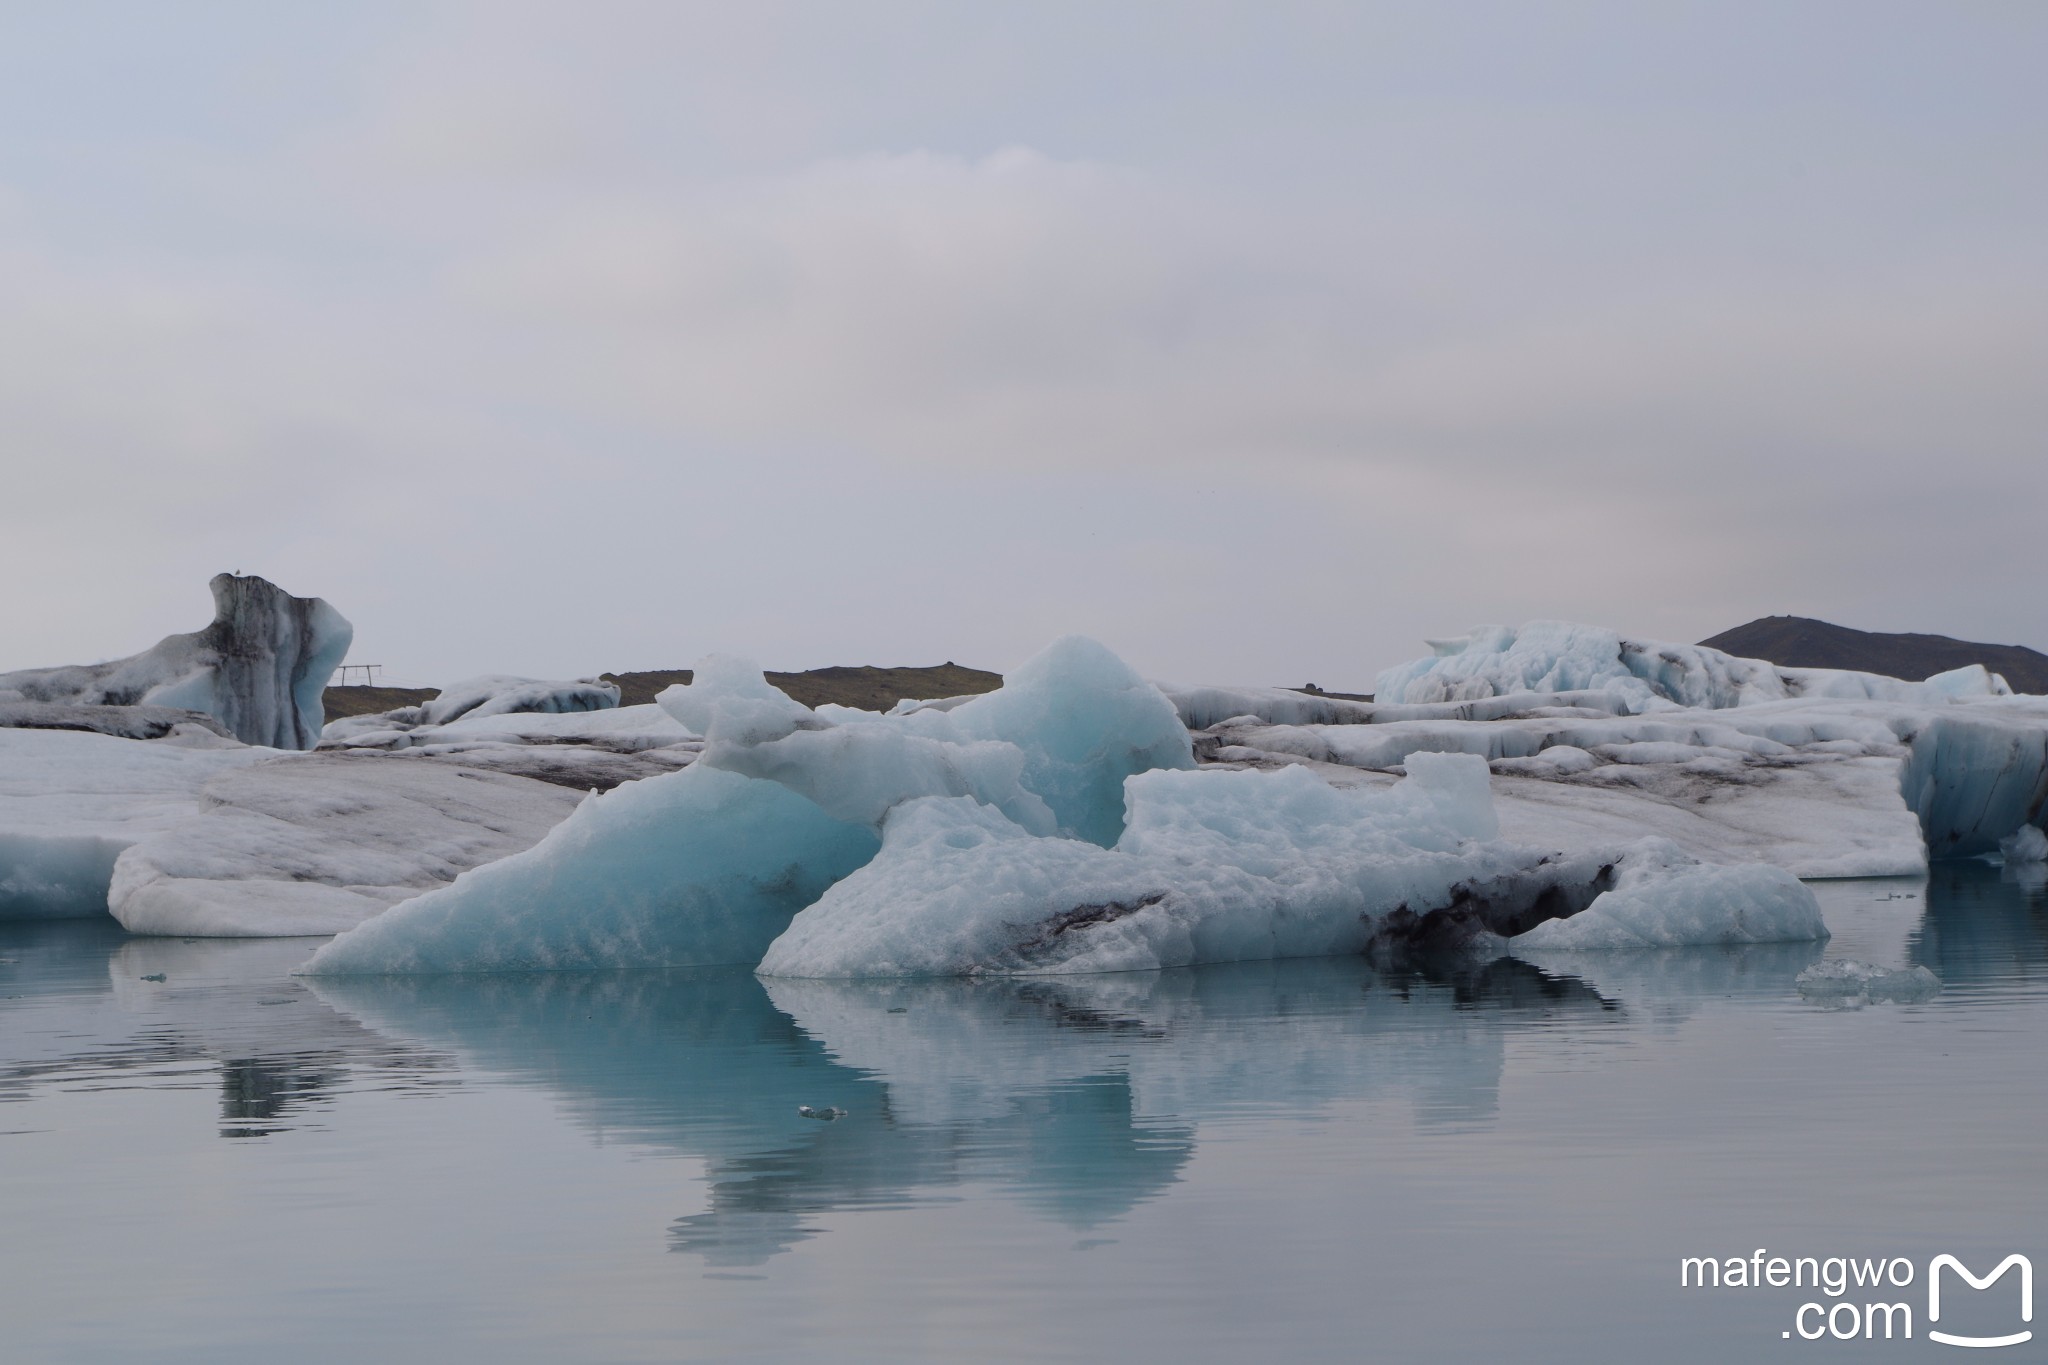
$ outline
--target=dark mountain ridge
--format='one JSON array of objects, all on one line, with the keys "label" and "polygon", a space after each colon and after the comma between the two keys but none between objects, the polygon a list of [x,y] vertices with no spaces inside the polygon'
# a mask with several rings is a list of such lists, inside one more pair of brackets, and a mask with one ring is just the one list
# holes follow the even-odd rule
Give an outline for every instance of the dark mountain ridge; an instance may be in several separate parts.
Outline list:
[{"label": "dark mountain ridge", "polygon": [[1763,659],[1785,667],[1828,668],[1868,672],[1915,681],[1973,663],[2003,676],[2016,692],[2048,694],[2048,655],[2022,646],[1975,643],[1932,634],[1866,632],[1814,619],[1791,616],[1769,616],[1729,630],[1699,643],[1741,657]]}]

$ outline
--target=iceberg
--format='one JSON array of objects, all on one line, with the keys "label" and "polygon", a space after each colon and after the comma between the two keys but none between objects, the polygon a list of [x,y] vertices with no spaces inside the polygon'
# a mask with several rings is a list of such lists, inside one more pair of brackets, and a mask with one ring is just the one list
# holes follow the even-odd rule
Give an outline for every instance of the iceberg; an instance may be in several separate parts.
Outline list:
[{"label": "iceberg", "polygon": [[[882,713],[801,707],[746,661],[714,655],[657,703],[685,740],[692,765],[593,797],[533,846],[397,905],[319,950],[306,970],[327,975],[744,964],[779,978],[1063,974],[1495,943],[1560,948],[1817,941],[1827,934],[1812,893],[1758,850],[1791,819],[1849,797],[1885,808],[1824,825],[1830,838],[1869,836],[1878,856],[1925,867],[1917,822],[1901,796],[1899,770],[1912,748],[1887,716],[1663,710],[1640,716],[1619,705],[1538,706],[1477,721],[1406,706],[1387,724],[1273,725],[1244,714],[1191,738],[1177,703],[1095,642],[1068,637],[1011,675],[1000,690],[947,706]],[[1718,826],[1730,866],[1656,835],[1660,810],[1672,825],[1751,787],[1774,796]],[[1514,784],[1587,798],[1558,812],[1533,793],[1495,799]],[[432,728],[436,741],[488,717]]]},{"label": "iceberg", "polygon": [[382,751],[410,759],[450,759],[464,766],[530,777],[584,791],[604,791],[636,779],[671,772],[695,760],[703,744],[657,706],[648,704],[587,711],[472,712],[445,724],[425,724],[421,707],[403,707],[392,711],[337,720],[324,729],[320,750],[364,753]]},{"label": "iceberg", "polygon": [[201,742],[199,735],[211,735],[230,743],[236,742],[216,718],[204,712],[174,707],[133,705],[129,706],[0,700],[0,728],[63,730],[103,734],[127,739],[149,740],[175,736],[185,742]]},{"label": "iceberg", "polygon": [[[1308,766],[1338,784],[1391,779],[1415,752],[1462,752],[1484,757],[1492,768],[1504,831],[1517,840],[1662,836],[1708,861],[1765,861],[1804,877],[1892,876],[1924,872],[1930,860],[1988,855],[2021,827],[2040,821],[2048,786],[2048,698],[2011,695],[1996,676],[1968,668],[1919,683],[1827,670],[1775,669],[1780,697],[1762,665],[1691,646],[1640,646],[1594,628],[1539,622],[1518,632],[1498,629],[1437,647],[1449,651],[1382,676],[1383,700],[1346,704],[1334,719],[1306,722],[1289,695],[1202,689],[1175,694],[1184,715],[1204,763],[1243,767]],[[1444,689],[1470,691],[1462,700],[1440,699]]]},{"label": "iceberg", "polygon": [[2008,866],[2048,863],[2048,835],[2040,826],[2026,825],[2000,841],[1999,850],[2001,861]]},{"label": "iceberg", "polygon": [[328,936],[354,927],[398,902],[452,881],[462,872],[522,851],[570,815],[584,796],[559,785],[456,765],[371,755],[321,754],[284,756],[229,770],[204,782],[191,815],[163,825],[120,852],[113,864],[103,907],[131,933],[188,936]]},{"label": "iceberg", "polygon": [[1105,847],[1115,844],[1124,827],[1124,780],[1131,775],[1156,769],[1192,769],[1195,765],[1190,737],[1171,700],[1100,643],[1082,636],[1063,637],[1005,677],[1003,687],[944,709],[932,707],[858,723],[898,725],[908,734],[958,745],[989,741],[1015,745],[1025,756],[1018,782],[1046,803],[1060,831]]},{"label": "iceberg", "polygon": [[109,733],[0,728],[0,874],[0,915],[111,914],[135,932],[189,935],[341,935],[308,965],[322,975],[740,964],[786,978],[1062,974],[1515,942],[1514,950],[1822,940],[1827,930],[1800,877],[1918,874],[1936,857],[2002,856],[2021,867],[2048,790],[2048,699],[2008,696],[1965,676],[1900,700],[1857,675],[1777,670],[1790,695],[1757,701],[1768,682],[1710,651],[1662,659],[1632,645],[1596,669],[1602,632],[1529,628],[1476,640],[1437,658],[1525,656],[1507,691],[1459,699],[1360,702],[1271,689],[1159,688],[1084,637],[1059,639],[989,693],[879,711],[799,705],[746,660],[714,655],[652,705],[619,708],[612,685],[486,677],[448,688],[431,704],[335,722],[312,755],[245,746],[184,711],[92,702],[1,701],[6,706],[116,711]]},{"label": "iceberg", "polygon": [[1462,637],[1429,641],[1433,655],[1381,672],[1374,691],[1376,703],[1432,703],[1465,701],[1522,693],[1553,693],[1586,690],[1611,692],[1639,712],[1667,704],[1688,708],[1723,709],[1801,697],[1855,700],[1931,702],[1960,697],[2012,695],[2003,679],[1976,664],[1917,683],[1843,670],[1783,668],[1765,661],[1739,658],[1710,647],[1629,639],[1607,628],[1544,620],[1517,627],[1482,626]]},{"label": "iceberg", "polygon": [[930,798],[957,800],[986,811],[1026,837],[1064,833],[1059,845],[1101,850],[1087,838],[1113,843],[1123,830],[1123,779],[1155,767],[1193,768],[1191,743],[1170,702],[1098,643],[1073,636],[1056,642],[1005,680],[1005,688],[954,708],[833,723],[775,690],[749,662],[718,655],[701,662],[690,684],[667,689],[657,703],[677,723],[703,740],[693,765],[594,797],[534,847],[395,908],[319,950],[307,971],[330,974],[755,963],[796,914],[877,854],[892,810]]},{"label": "iceberg", "polygon": [[197,633],[170,636],[141,654],[106,663],[23,670],[0,675],[0,700],[88,706],[147,706],[189,709],[215,717],[243,743],[297,751],[315,747],[323,724],[322,692],[352,641],[352,625],[323,599],[294,597],[263,578],[222,573],[209,582],[216,609],[213,623]]},{"label": "iceberg", "polygon": [[0,919],[76,918],[106,915],[110,880],[117,857],[135,842],[187,820],[198,808],[200,788],[215,776],[278,756],[275,751],[220,741],[221,747],[196,747],[168,740],[142,741],[91,732],[50,729],[0,729]]},{"label": "iceberg", "polygon": [[873,856],[880,842],[867,826],[835,820],[813,802],[778,784],[698,764],[665,776],[646,779],[588,799],[529,850],[468,872],[445,888],[404,901],[320,948],[304,969],[312,975],[392,974],[751,964],[800,908]]},{"label": "iceberg", "polygon": [[[1152,772],[1129,779],[1130,826],[1113,850],[1032,837],[986,808],[955,799],[912,802],[891,814],[880,855],[797,916],[760,962],[767,977],[859,977],[1131,971],[1206,963],[1375,952],[1414,945],[1456,947],[1520,933],[1535,946],[1619,946],[1618,925],[1636,946],[1780,941],[1827,937],[1814,897],[1795,877],[1769,866],[1702,866],[1666,840],[1568,853],[1500,840],[1484,764],[1469,756],[1417,754],[1405,779],[1391,788],[1339,790],[1299,767],[1267,773]],[[1584,922],[1601,926],[1573,939],[1542,936]]]},{"label": "iceberg", "polygon": [[1697,864],[1669,841],[1646,841],[1619,873],[1614,886],[1578,915],[1546,922],[1510,939],[1510,949],[1597,950],[1814,941],[1830,937],[1815,895],[1785,870],[1762,864],[1723,866]]},{"label": "iceberg", "polygon": [[598,711],[618,707],[621,690],[614,684],[595,679],[550,681],[500,675],[472,678],[442,689],[437,696],[420,707],[422,722],[435,726],[460,719],[522,713],[573,713]]},{"label": "iceberg", "polygon": [[[209,729],[182,735],[174,732],[144,741],[70,730],[0,729],[0,919],[112,916],[132,932],[188,936],[333,934],[475,866],[521,851],[570,814],[605,762],[642,765],[631,777],[689,762],[689,753],[616,754],[572,744],[447,746],[451,752],[291,753],[240,744]],[[505,756],[531,755],[545,763],[516,763]]]},{"label": "iceberg", "polygon": [[1340,791],[1301,769],[1267,773],[1151,771],[1126,780],[1129,826],[1114,848],[1034,836],[989,808],[964,799],[926,798],[891,812],[879,857],[799,914],[760,962],[768,976],[852,977],[1124,971],[1214,962],[1359,953],[1387,935],[1405,938],[1565,908],[1560,892],[1599,880],[1594,858],[1572,862],[1498,843],[1483,763],[1436,754],[1418,763],[1405,781],[1389,791]]}]

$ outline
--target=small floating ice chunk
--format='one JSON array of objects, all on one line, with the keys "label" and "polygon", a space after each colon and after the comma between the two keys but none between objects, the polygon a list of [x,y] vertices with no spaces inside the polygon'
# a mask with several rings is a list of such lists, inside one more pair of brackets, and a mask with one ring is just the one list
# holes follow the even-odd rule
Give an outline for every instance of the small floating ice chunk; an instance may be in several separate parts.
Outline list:
[{"label": "small floating ice chunk", "polygon": [[1918,965],[1902,969],[1887,969],[1851,959],[1832,959],[1815,964],[1800,973],[1795,984],[1802,995],[1811,999],[1832,1000],[1906,1001],[1923,999],[1941,990],[1943,982],[1927,968]]},{"label": "small floating ice chunk", "polygon": [[2023,864],[2048,862],[2048,835],[2039,826],[2025,825],[1999,841],[1999,852],[2004,863],[2009,866]]},{"label": "small floating ice chunk", "polygon": [[1668,859],[1644,858],[1624,868],[1615,886],[1577,916],[1547,922],[1509,941],[1516,947],[1586,950],[1822,940],[1830,937],[1813,892],[1786,871],[1763,864],[1724,866],[1691,863],[1674,845],[1668,845]]}]

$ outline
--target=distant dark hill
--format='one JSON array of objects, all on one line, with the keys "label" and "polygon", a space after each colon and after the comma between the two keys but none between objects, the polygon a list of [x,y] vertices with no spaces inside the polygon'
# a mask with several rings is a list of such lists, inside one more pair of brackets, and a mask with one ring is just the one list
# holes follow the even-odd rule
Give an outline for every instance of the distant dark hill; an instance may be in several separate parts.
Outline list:
[{"label": "distant dark hill", "polygon": [[419,705],[439,694],[436,689],[411,689],[392,687],[350,685],[327,687],[323,694],[324,719],[329,722],[346,717],[377,713],[402,707]]},{"label": "distant dark hill", "polygon": [[2048,655],[2025,647],[1966,642],[1938,635],[1870,633],[1808,618],[1771,615],[1699,642],[1737,656],[1762,659],[1784,666],[1856,670],[1916,681],[1935,674],[1976,663],[2002,675],[2017,692],[2048,693]]},{"label": "distant dark hill", "polygon": [[[886,711],[903,699],[924,699],[990,692],[1002,685],[1002,675],[949,663],[927,667],[834,666],[797,673],[766,672],[766,680],[803,705],[834,704]],[[691,669],[602,674],[603,679],[620,685],[622,706],[651,702],[656,694],[672,684],[689,683],[693,676]]]},{"label": "distant dark hill", "polygon": [[[829,703],[886,711],[903,698],[934,698],[991,692],[1002,685],[1002,675],[949,663],[928,667],[833,666],[799,673],[766,673],[767,680],[807,707]],[[325,689],[323,700],[327,721],[423,703],[439,694],[437,690],[358,686],[336,686]],[[691,682],[692,670],[662,670],[601,675],[621,687],[621,705],[645,704],[668,685]]]}]

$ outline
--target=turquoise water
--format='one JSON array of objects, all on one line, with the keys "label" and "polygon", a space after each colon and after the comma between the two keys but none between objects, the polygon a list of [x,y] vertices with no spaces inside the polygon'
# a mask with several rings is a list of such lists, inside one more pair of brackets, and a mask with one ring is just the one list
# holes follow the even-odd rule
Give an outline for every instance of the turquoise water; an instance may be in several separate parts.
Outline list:
[{"label": "turquoise water", "polygon": [[[1914,1305],[1916,1340],[1843,1344],[1782,1336],[1813,1289],[1680,1289],[1681,1256],[1960,1256],[1981,1271],[2015,1250],[2048,1267],[2048,891],[1968,864],[1921,882],[1820,883],[1833,943],[1383,970],[1345,959],[1094,978],[895,984],[762,982],[741,971],[302,982],[290,975],[312,943],[146,940],[87,924],[0,927],[0,1352],[6,1361],[1266,1360],[1697,1360],[1958,1354],[1924,1340],[1924,1280],[1882,1296]],[[1801,999],[1792,978],[1822,954],[1932,967],[1947,989],[1925,1003],[1828,1009]],[[2016,1295],[1950,1293],[1942,1327],[2007,1331]],[[1987,1358],[2043,1359],[2039,1340]]]}]

